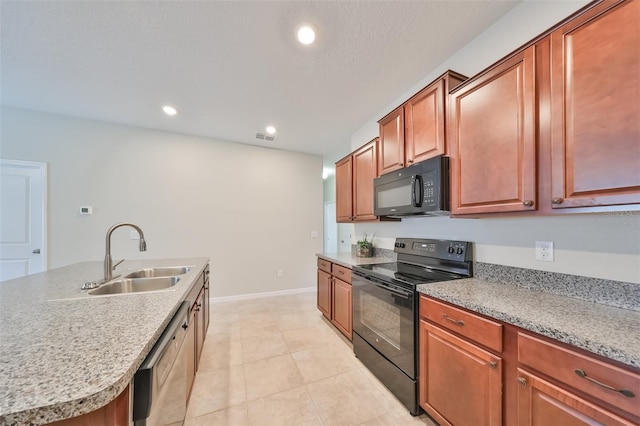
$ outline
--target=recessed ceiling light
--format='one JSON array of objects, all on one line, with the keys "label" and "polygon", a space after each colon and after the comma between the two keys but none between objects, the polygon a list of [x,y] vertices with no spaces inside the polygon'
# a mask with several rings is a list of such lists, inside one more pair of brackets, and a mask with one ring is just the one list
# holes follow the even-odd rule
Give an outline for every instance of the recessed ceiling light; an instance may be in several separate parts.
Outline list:
[{"label": "recessed ceiling light", "polygon": [[316,34],[314,26],[308,23],[302,23],[297,27],[296,34],[298,41],[303,44],[308,45],[314,42]]},{"label": "recessed ceiling light", "polygon": [[177,114],[177,110],[176,108],[169,105],[166,105],[162,107],[162,108],[165,114],[170,115],[168,116],[173,116]]},{"label": "recessed ceiling light", "polygon": [[276,133],[276,128],[272,126],[267,126],[265,129],[267,133],[272,135]]}]

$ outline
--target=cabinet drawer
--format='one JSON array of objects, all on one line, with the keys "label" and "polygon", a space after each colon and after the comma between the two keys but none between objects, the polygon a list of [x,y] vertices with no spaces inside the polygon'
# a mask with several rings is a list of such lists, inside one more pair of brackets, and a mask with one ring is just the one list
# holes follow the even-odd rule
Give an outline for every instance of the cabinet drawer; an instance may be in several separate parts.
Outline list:
[{"label": "cabinet drawer", "polygon": [[473,314],[436,301],[427,297],[421,296],[420,305],[420,316],[442,326],[444,328],[459,334],[486,347],[494,350],[501,354],[502,350],[502,325]]},{"label": "cabinet drawer", "polygon": [[317,261],[318,269],[322,270],[328,273],[331,273],[331,262],[328,261],[324,259],[318,258]]},{"label": "cabinet drawer", "polygon": [[[628,412],[636,416],[640,416],[640,375],[625,370],[552,343],[547,342],[519,332],[518,337],[518,361],[522,364],[538,371],[563,383]],[[636,396],[626,396],[621,393],[607,388],[606,386],[632,393]],[[584,373],[586,377],[579,375]]]},{"label": "cabinet drawer", "polygon": [[332,264],[332,275],[347,283],[351,284],[351,269],[336,264]]}]

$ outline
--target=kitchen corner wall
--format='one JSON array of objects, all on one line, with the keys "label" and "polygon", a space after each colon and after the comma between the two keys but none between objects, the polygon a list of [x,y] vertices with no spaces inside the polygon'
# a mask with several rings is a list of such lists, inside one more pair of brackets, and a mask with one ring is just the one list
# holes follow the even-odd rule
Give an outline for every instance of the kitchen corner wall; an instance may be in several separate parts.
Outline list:
[{"label": "kitchen corner wall", "polygon": [[[322,158],[318,156],[265,148],[108,123],[3,107],[1,111],[0,158],[44,162],[48,163],[48,259],[50,269],[82,261],[103,261],[106,231],[113,223],[129,221],[141,226],[147,239],[148,252],[138,252],[136,242],[129,240],[129,227],[115,230],[112,240],[113,259],[197,257],[204,256],[211,258],[212,298],[315,287],[316,252],[322,252],[322,237],[311,238],[312,230],[322,235],[323,192]],[[79,206],[93,206],[93,216],[79,215]],[[283,270],[283,278],[277,278],[277,270]]]},{"label": "kitchen corner wall", "polygon": [[[446,217],[425,217],[404,219],[398,223],[365,223],[352,225],[352,244],[364,234],[370,235],[375,232],[374,246],[392,249],[394,237],[418,237],[474,241],[474,260],[483,262],[640,283],[640,214],[636,212],[607,214],[586,214],[540,217],[485,218],[479,219],[453,219]],[[406,91],[351,136],[351,151],[379,134],[377,121],[448,69],[471,77],[589,3],[581,1],[523,1],[496,23]],[[535,261],[535,240],[554,242],[555,262]]]}]

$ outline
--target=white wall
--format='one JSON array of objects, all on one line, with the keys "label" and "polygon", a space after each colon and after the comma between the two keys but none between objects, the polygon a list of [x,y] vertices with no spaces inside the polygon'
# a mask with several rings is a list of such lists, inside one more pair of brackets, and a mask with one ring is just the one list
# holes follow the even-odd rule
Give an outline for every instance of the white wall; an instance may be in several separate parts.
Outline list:
[{"label": "white wall", "polygon": [[[313,230],[322,235],[323,205],[322,158],[318,156],[257,147],[120,125],[3,107],[1,111],[0,158],[47,162],[49,170],[49,206],[48,217],[49,267],[53,268],[82,261],[104,259],[105,232],[112,224],[122,221],[132,221],[144,230],[148,245],[148,252],[137,252],[137,242],[129,240],[129,228],[118,229],[113,233],[112,252],[113,258],[167,258],[205,256],[211,258],[212,297],[240,295],[311,287],[315,285],[315,253],[322,251],[322,238],[310,238]],[[93,216],[81,216],[78,212],[80,205],[94,206]],[[285,271],[282,278],[275,277],[278,269]]]},{"label": "white wall", "polygon": [[[519,217],[504,219],[477,219],[423,218],[403,219],[402,223],[359,224],[354,226],[352,241],[365,234],[376,233],[375,246],[392,249],[394,237],[413,237],[455,239],[475,242],[475,259],[479,261],[513,266],[640,283],[640,214],[630,213],[554,216],[544,217]],[[448,69],[470,76],[474,75],[543,32],[589,2],[582,1],[525,1],[513,9],[499,21],[421,80],[413,85],[352,135],[351,142],[352,151],[379,134],[377,121]],[[554,263],[535,261],[534,245],[536,240],[554,241],[555,259]]]}]

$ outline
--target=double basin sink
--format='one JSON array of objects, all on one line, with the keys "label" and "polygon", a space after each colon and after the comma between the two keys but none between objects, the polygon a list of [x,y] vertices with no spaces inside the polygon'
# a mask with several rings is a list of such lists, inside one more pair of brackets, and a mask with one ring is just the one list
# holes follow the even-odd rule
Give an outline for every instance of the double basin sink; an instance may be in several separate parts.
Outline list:
[{"label": "double basin sink", "polygon": [[127,274],[124,278],[108,282],[88,292],[91,295],[108,295],[128,293],[154,291],[167,289],[172,287],[180,281],[180,275],[186,274],[191,268],[187,266],[177,266],[175,267],[168,267],[148,268],[135,271]]}]

